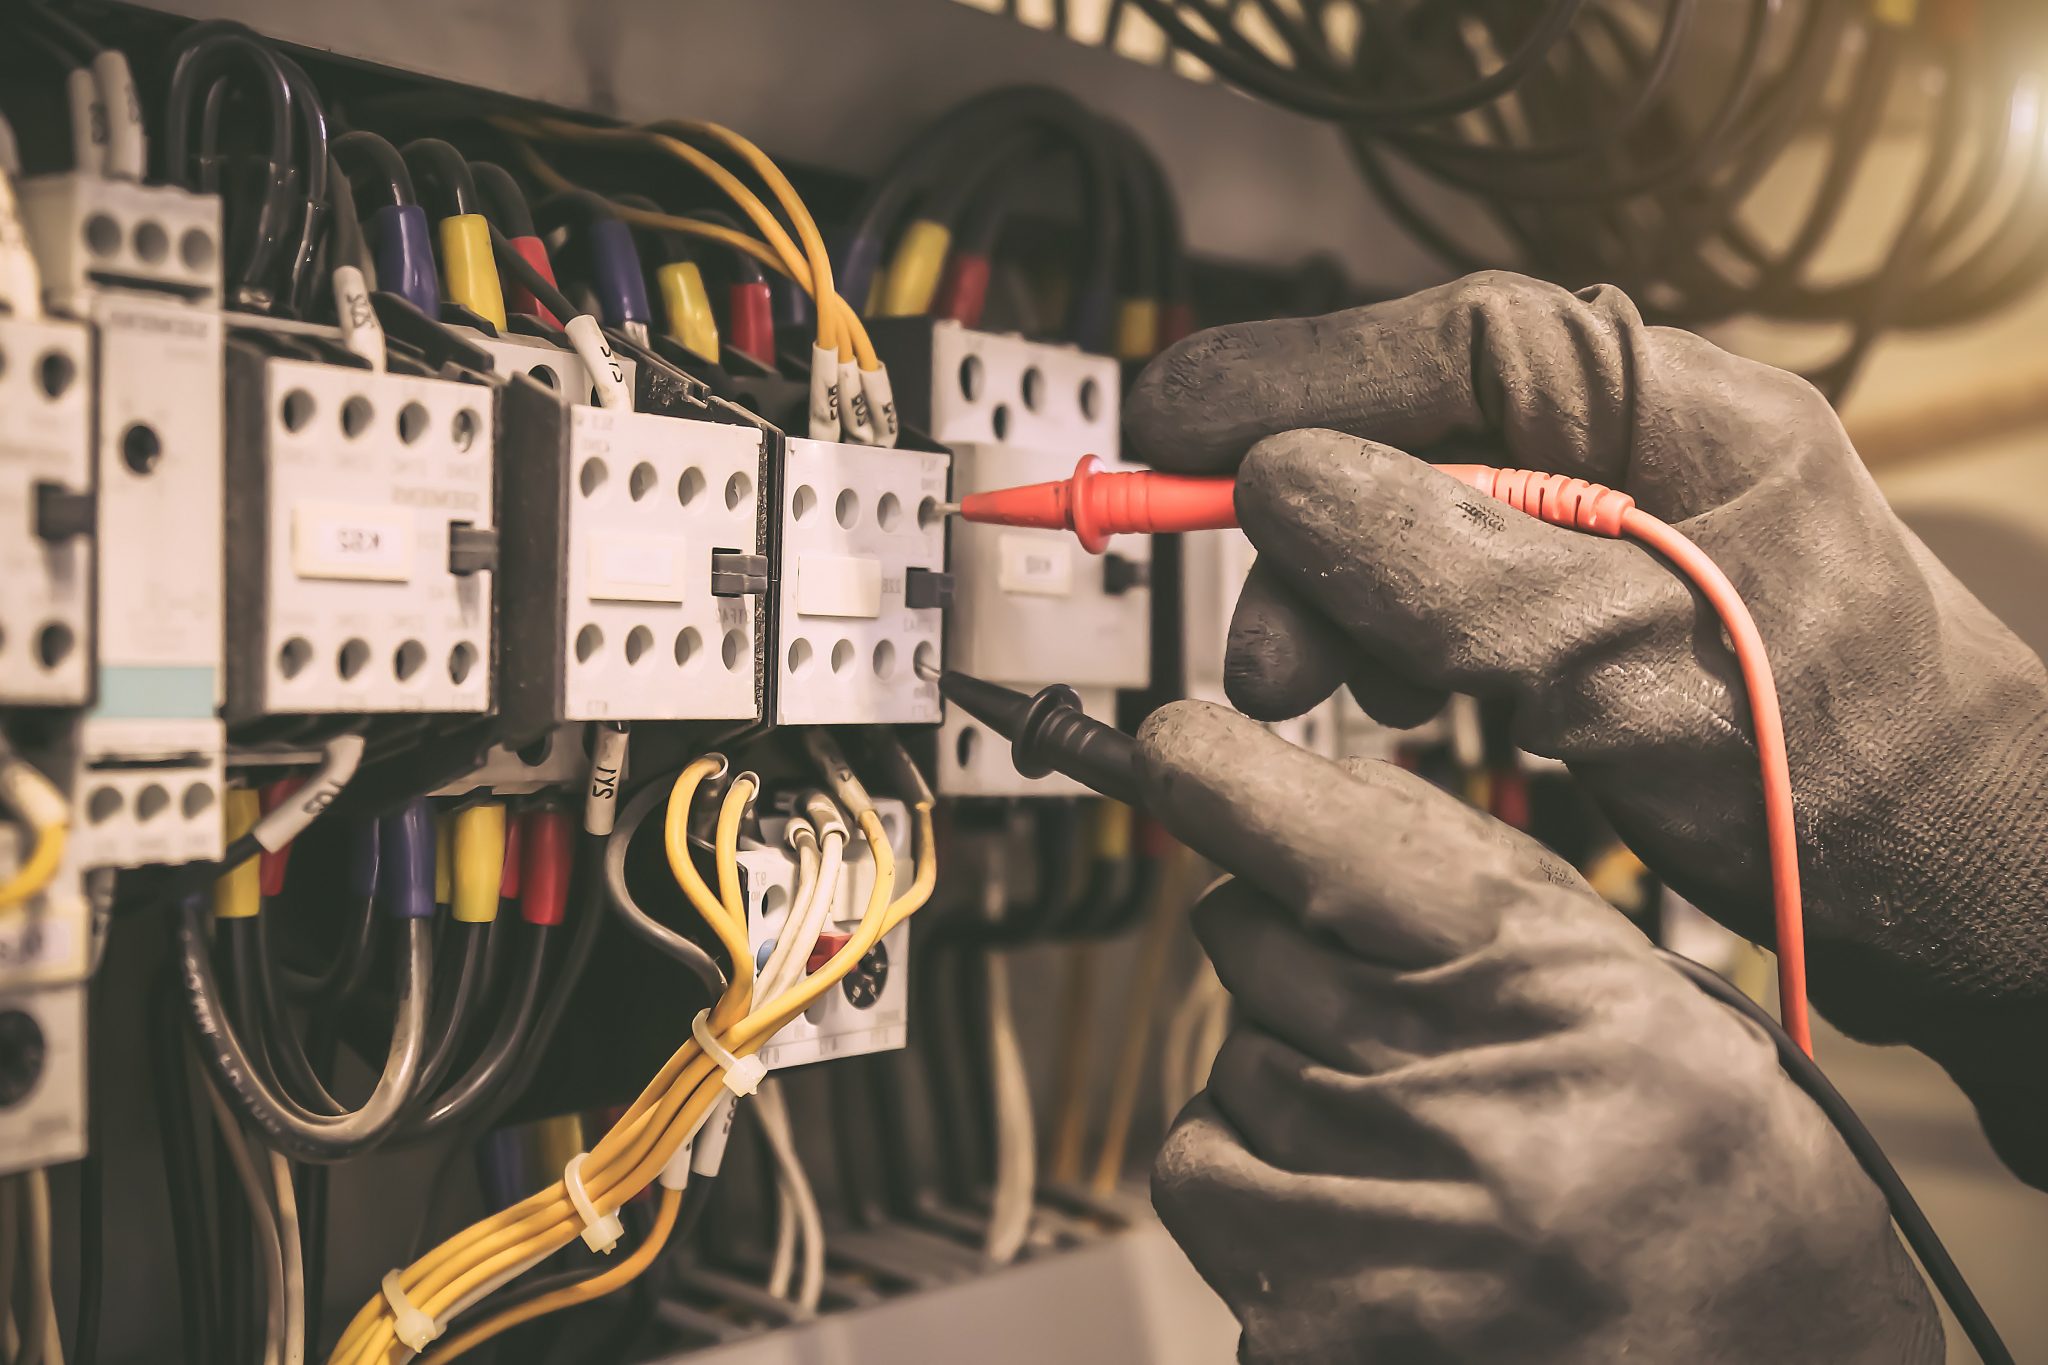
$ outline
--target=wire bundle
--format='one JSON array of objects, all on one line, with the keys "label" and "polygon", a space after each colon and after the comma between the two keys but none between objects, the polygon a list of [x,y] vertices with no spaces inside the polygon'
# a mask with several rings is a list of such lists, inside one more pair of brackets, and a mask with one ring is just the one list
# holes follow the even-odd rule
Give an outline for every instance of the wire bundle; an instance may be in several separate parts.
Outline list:
[{"label": "wire bundle", "polygon": [[[864,789],[828,738],[810,737],[838,801],[855,816],[876,865],[873,890],[856,930],[824,965],[787,990],[758,1003],[736,858],[740,826],[758,783],[747,773],[734,779],[721,802],[716,829],[716,893],[692,862],[686,834],[692,802],[700,788],[726,765],[715,755],[688,764],[670,789],[663,834],[676,882],[731,956],[731,980],[695,1038],[680,1047],[580,1165],[581,1186],[596,1211],[610,1210],[662,1178],[664,1221],[680,1196],[679,1152],[723,1144],[723,1122],[713,1111],[732,1096],[725,1078],[858,963],[884,935],[923,904],[937,879],[929,801],[919,798],[916,809],[916,874],[901,896],[886,832]],[[388,1291],[359,1310],[330,1357],[331,1365],[368,1365],[410,1358],[433,1334],[411,1333],[417,1347],[401,1342],[399,1299],[437,1324],[479,1301],[580,1236],[587,1223],[562,1180],[462,1232],[387,1280]],[[542,1298],[488,1320],[439,1346],[436,1360],[451,1358],[519,1322],[577,1300]],[[638,1271],[630,1261],[592,1278],[587,1297],[618,1287]],[[721,1125],[700,1136],[708,1121]]]},{"label": "wire bundle", "polygon": [[[2021,13],[1942,2],[1851,0],[1553,0],[1535,7],[1355,0],[1130,0],[1223,79],[1288,109],[1341,125],[1361,172],[1407,231],[1460,271],[1510,265],[1573,286],[1617,283],[1659,320],[1697,327],[1742,315],[1848,326],[1848,343],[1809,375],[1832,396],[1841,393],[1884,328],[1942,326],[1993,311],[2048,275],[2048,250],[2032,227],[2048,199],[2038,75],[2013,54]],[[1815,264],[1852,218],[1847,210],[1881,134],[1909,129],[1916,168],[1888,226],[1877,266],[1846,278],[1815,280]],[[1780,243],[1770,243],[1747,220],[1760,185],[1815,145],[1821,160],[1800,215]],[[1454,224],[1473,222],[1472,202],[1493,241],[1477,241]]]}]

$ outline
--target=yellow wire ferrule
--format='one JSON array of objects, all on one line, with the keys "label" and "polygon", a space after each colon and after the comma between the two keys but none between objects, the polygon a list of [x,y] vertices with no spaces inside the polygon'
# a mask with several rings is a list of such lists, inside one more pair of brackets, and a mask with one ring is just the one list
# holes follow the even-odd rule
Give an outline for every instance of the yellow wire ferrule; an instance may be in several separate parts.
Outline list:
[{"label": "yellow wire ferrule", "polygon": [[880,315],[886,317],[922,316],[930,311],[950,249],[951,233],[945,224],[919,218],[904,230],[886,275],[881,300]]},{"label": "yellow wire ferrule", "polygon": [[507,327],[507,314],[491,245],[488,220],[477,214],[458,214],[442,219],[437,227],[445,292],[449,298],[485,319],[502,331]]},{"label": "yellow wire ferrule", "polygon": [[452,895],[453,919],[465,923],[489,923],[497,918],[507,839],[506,809],[501,803],[489,802],[462,809],[452,820]]},{"label": "yellow wire ferrule", "polygon": [[1131,858],[1132,810],[1121,802],[1106,799],[1097,804],[1094,826],[1094,855],[1098,861],[1123,861]]},{"label": "yellow wire ferrule", "polygon": [[699,265],[693,261],[679,261],[660,266],[656,273],[657,283],[669,323],[670,336],[687,350],[711,363],[717,363],[720,355],[720,341],[715,313]]},{"label": "yellow wire ferrule", "polygon": [[1115,353],[1121,361],[1140,361],[1150,358],[1156,352],[1159,323],[1159,308],[1156,298],[1127,298],[1119,302],[1115,332]]},{"label": "yellow wire ferrule", "polygon": [[[216,919],[252,918],[258,914],[262,905],[260,859],[253,856],[216,881],[214,911]],[[226,791],[224,808],[225,834],[230,843],[251,831],[262,816],[259,794],[254,789],[233,788]]]}]

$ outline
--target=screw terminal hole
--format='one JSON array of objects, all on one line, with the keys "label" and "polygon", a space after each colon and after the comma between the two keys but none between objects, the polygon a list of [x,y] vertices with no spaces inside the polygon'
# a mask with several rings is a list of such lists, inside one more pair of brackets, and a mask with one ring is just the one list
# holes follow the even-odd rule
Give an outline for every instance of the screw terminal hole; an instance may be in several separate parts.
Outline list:
[{"label": "screw terminal hole", "polygon": [[473,410],[464,407],[456,413],[451,424],[451,439],[457,451],[466,453],[472,449],[481,430],[481,420]]},{"label": "screw terminal hole", "polygon": [[1009,432],[1009,407],[1005,404],[997,404],[993,409],[991,415],[991,425],[994,436],[999,441],[1006,440]]},{"label": "screw terminal hole", "polygon": [[424,666],[427,656],[425,646],[417,640],[405,640],[394,653],[393,664],[394,674],[400,682],[412,680]]},{"label": "screw terminal hole", "polygon": [[603,642],[603,633],[596,624],[588,624],[578,632],[575,645],[578,662],[588,662],[601,649]]},{"label": "screw terminal hole", "polygon": [[153,472],[161,460],[163,449],[161,439],[150,425],[138,422],[127,427],[122,434],[120,443],[123,463],[131,472],[139,476],[146,476]]},{"label": "screw terminal hole", "polygon": [[937,500],[927,496],[920,501],[917,511],[918,526],[922,530],[930,530],[940,522],[941,516]]},{"label": "screw terminal hole", "polygon": [[830,658],[831,669],[835,673],[843,673],[851,664],[855,655],[855,648],[849,640],[841,639],[834,644]]},{"label": "screw terminal hole", "polygon": [[896,650],[892,641],[884,640],[876,645],[872,655],[872,667],[876,677],[886,680],[894,674],[896,662]]},{"label": "screw terminal hole", "polygon": [[745,473],[734,473],[727,482],[724,495],[726,505],[729,510],[737,510],[752,494],[752,482]]},{"label": "screw terminal hole", "polygon": [[337,669],[342,680],[352,680],[362,672],[370,660],[371,651],[368,643],[358,638],[346,641],[340,650],[337,661]]},{"label": "screw terminal hole", "polygon": [[841,491],[835,502],[835,518],[840,526],[845,529],[852,529],[858,521],[860,509],[860,500],[856,492],[850,488]]},{"label": "screw terminal hole", "polygon": [[398,414],[398,433],[402,442],[409,445],[417,442],[425,433],[429,424],[429,415],[425,407],[418,403],[407,403]]},{"label": "screw terminal hole", "polygon": [[69,657],[76,644],[76,635],[69,626],[58,622],[52,622],[44,626],[37,634],[36,655],[38,663],[46,670],[55,669]]},{"label": "screw terminal hole", "polygon": [[194,227],[185,231],[180,238],[180,258],[187,269],[196,272],[209,268],[215,260],[215,245],[213,237],[203,229]]},{"label": "screw terminal hole", "polygon": [[294,389],[287,393],[283,400],[281,408],[281,419],[287,431],[296,433],[304,429],[310,422],[316,410],[316,404],[311,394],[302,389]]},{"label": "screw terminal hole", "polygon": [[954,748],[954,754],[957,766],[963,770],[970,767],[978,745],[978,735],[973,729],[963,729],[957,736]]},{"label": "screw terminal hole", "polygon": [[448,667],[451,681],[458,685],[465,683],[479,660],[478,650],[471,644],[464,642],[453,647],[450,654]]},{"label": "screw terminal hole", "polygon": [[894,493],[885,493],[877,504],[876,512],[877,522],[885,532],[894,532],[899,529],[903,520],[903,510],[901,501]]},{"label": "screw terminal hole", "polygon": [[286,680],[294,679],[303,672],[313,657],[313,648],[310,642],[302,637],[291,637],[280,648],[278,658],[278,670]]},{"label": "screw terminal hole", "polygon": [[959,385],[962,396],[969,402],[979,401],[984,389],[985,371],[981,359],[976,355],[969,355],[962,360],[959,370]]},{"label": "screw terminal hole", "polygon": [[341,424],[344,434],[351,439],[359,437],[371,424],[374,419],[373,405],[364,397],[356,396],[346,400],[341,412]]},{"label": "screw terminal hole", "polygon": [[802,673],[809,665],[813,655],[812,647],[807,639],[799,637],[790,644],[787,654],[788,667],[792,674]]},{"label": "screw terminal hole", "polygon": [[538,364],[531,367],[527,372],[530,379],[551,390],[559,390],[561,385],[560,375],[551,367],[545,364]]},{"label": "screw terminal hole", "polygon": [[198,818],[211,808],[215,799],[214,789],[208,784],[203,782],[196,782],[187,786],[181,797],[181,810],[185,819],[189,820]]},{"label": "screw terminal hole", "polygon": [[109,786],[102,786],[93,790],[87,801],[87,819],[94,824],[103,824],[118,815],[125,803],[123,795],[119,789]]},{"label": "screw terminal hole", "polygon": [[1098,383],[1093,377],[1083,381],[1080,387],[1078,397],[1080,409],[1084,417],[1091,421],[1097,420],[1101,406],[1101,391]]},{"label": "screw terminal hole", "polygon": [[685,628],[676,637],[673,649],[675,662],[680,666],[689,664],[702,649],[702,637],[695,628]]},{"label": "screw terminal hole", "polygon": [[161,263],[169,255],[169,235],[161,224],[153,220],[144,220],[135,227],[132,237],[132,244],[135,255],[144,262],[151,264]]},{"label": "screw terminal hole", "polygon": [[793,518],[800,523],[808,520],[815,510],[817,503],[817,495],[814,489],[807,484],[799,486],[793,493],[791,505]]},{"label": "screw terminal hole", "polygon": [[138,822],[147,823],[168,809],[171,803],[170,792],[160,784],[153,783],[144,787],[136,796],[135,811]]},{"label": "screw terminal hole", "polygon": [[628,634],[625,644],[625,656],[629,665],[638,665],[653,648],[654,638],[652,631],[644,626],[636,626]]},{"label": "screw terminal hole", "polygon": [[608,468],[601,459],[592,458],[585,461],[579,470],[578,481],[582,496],[592,497],[608,478]]},{"label": "screw terminal hole", "polygon": [[44,353],[38,362],[37,379],[39,389],[46,398],[53,400],[60,398],[70,387],[77,375],[78,369],[76,362],[71,356],[61,351],[52,350]]},{"label": "screw terminal hole", "polygon": [[721,643],[721,659],[724,666],[728,671],[737,671],[745,652],[746,645],[745,636],[737,629],[726,631]]},{"label": "screw terminal hole", "polygon": [[1044,397],[1045,383],[1043,374],[1036,366],[1026,368],[1021,380],[1021,394],[1025,407],[1034,412],[1039,411]]},{"label": "screw terminal hole", "polygon": [[101,213],[91,215],[84,225],[84,238],[87,248],[93,255],[104,258],[113,256],[119,251],[122,241],[122,233],[119,223],[109,215]]},{"label": "screw terminal hole", "polygon": [[689,466],[680,477],[677,489],[679,504],[687,506],[703,494],[707,486],[706,478],[702,470],[695,466]]}]

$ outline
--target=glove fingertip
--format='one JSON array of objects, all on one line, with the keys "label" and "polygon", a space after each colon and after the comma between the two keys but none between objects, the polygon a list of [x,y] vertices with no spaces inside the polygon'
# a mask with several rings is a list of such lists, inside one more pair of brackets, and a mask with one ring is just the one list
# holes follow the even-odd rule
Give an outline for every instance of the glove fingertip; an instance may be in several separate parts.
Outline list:
[{"label": "glove fingertip", "polygon": [[1224,663],[1224,690],[1231,703],[1251,718],[1269,722],[1293,719],[1318,705],[1344,683],[1349,664],[1347,643],[1313,607],[1298,598],[1263,561],[1255,563],[1242,589],[1230,625]]}]

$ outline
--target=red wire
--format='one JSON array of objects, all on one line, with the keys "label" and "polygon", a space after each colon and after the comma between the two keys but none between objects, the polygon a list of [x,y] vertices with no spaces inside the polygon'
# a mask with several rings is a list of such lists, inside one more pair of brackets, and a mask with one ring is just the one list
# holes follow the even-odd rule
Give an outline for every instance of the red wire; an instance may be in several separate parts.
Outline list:
[{"label": "red wire", "polygon": [[1701,590],[1718,614],[1732,644],[1748,695],[1761,772],[1768,852],[1772,878],[1782,1022],[1786,1032],[1809,1057],[1813,1054],[1806,991],[1802,895],[1788,755],[1774,678],[1763,640],[1732,582],[1702,550],[1672,526],[1633,507],[1622,517],[1622,531],[1670,561]]}]

